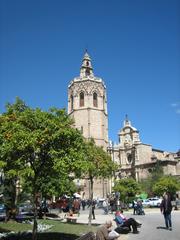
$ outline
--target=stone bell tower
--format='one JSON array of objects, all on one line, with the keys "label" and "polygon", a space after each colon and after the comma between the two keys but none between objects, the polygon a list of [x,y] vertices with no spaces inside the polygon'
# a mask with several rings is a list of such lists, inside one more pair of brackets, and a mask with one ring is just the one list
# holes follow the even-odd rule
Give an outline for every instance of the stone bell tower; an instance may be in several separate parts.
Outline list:
[{"label": "stone bell tower", "polygon": [[[82,63],[80,70],[80,76],[73,79],[70,83],[68,87],[68,113],[74,120],[74,127],[80,130],[85,138],[89,139],[93,138],[96,144],[103,147],[106,152],[108,144],[108,123],[107,104],[106,87],[102,79],[95,76],[94,75],[90,57],[86,50]],[[108,180],[102,179],[94,179],[94,188],[93,195],[94,193],[94,198],[99,197],[105,197],[110,191],[110,184]],[[83,186],[83,198],[90,198],[90,191],[89,193],[90,185],[89,179],[79,180],[79,186]]]},{"label": "stone bell tower", "polygon": [[101,146],[106,150],[108,142],[108,123],[107,104],[106,87],[102,79],[94,76],[93,70],[91,62],[91,59],[89,55],[86,50],[82,63],[80,70],[80,76],[73,79],[70,83],[68,87],[68,114],[74,119],[75,123],[74,127],[80,130],[85,138],[87,139],[94,138],[96,145]]}]

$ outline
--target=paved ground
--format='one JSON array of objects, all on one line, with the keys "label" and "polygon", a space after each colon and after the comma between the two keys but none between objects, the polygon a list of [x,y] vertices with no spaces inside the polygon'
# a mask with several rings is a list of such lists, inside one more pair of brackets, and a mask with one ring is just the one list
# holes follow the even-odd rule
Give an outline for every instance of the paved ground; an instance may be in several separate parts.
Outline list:
[{"label": "paved ground", "polygon": [[140,230],[140,234],[136,235],[132,234],[128,234],[128,240],[175,240],[180,240],[180,211],[173,211],[172,214],[172,227],[173,227],[172,231],[170,231],[166,229],[165,228],[164,218],[162,214],[158,212],[147,213],[145,216],[139,216],[139,218],[143,224],[143,225]]},{"label": "paved ground", "polygon": [[[95,211],[95,215],[96,219],[94,220],[92,220],[92,224],[101,224],[105,223],[106,220],[112,220],[114,223],[113,218],[114,220],[114,214],[108,213],[110,214],[105,215],[103,209],[96,209]],[[89,210],[82,211],[81,209],[79,217],[77,218],[77,222],[80,223],[88,223],[88,218]],[[158,213],[161,211],[157,208],[153,208],[155,209],[147,209],[145,210],[146,214],[153,213]],[[139,218],[139,217],[141,218],[142,216],[133,215],[132,212],[131,208],[129,211],[124,211],[124,215],[128,215],[129,216]],[[114,225],[115,227],[115,222]]]},{"label": "paved ground", "polygon": [[[131,210],[123,212],[125,216],[129,217],[133,217],[142,223],[142,227],[140,229],[140,233],[136,235],[131,233],[121,235],[118,240],[172,240],[180,240],[180,211],[173,211],[172,213],[173,231],[171,231],[164,229],[164,220],[163,216],[160,212],[159,208],[154,208],[150,209],[145,209],[145,215],[133,215]],[[105,215],[102,209],[95,209],[95,213],[96,219],[92,220],[92,224],[100,224],[98,225],[105,223],[106,220],[112,220],[114,229],[116,226],[114,221],[113,220],[114,218],[114,214],[109,213],[108,215]],[[88,224],[88,217],[89,211],[88,209],[84,211],[80,210],[80,214],[77,218],[77,223],[86,224]],[[62,218],[64,215],[63,213]]]}]

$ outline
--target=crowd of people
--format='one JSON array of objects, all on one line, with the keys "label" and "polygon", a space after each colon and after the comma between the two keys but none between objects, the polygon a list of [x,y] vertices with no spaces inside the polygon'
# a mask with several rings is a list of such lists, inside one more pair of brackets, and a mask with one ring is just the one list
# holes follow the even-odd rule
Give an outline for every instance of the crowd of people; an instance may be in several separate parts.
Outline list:
[{"label": "crowd of people", "polygon": [[135,215],[145,215],[145,213],[142,203],[143,202],[139,199],[136,204],[134,200],[132,203],[133,213]]},{"label": "crowd of people", "polygon": [[[135,234],[139,233],[138,229],[142,224],[138,222],[135,218],[128,218],[123,215],[123,210],[120,210],[115,212],[115,216],[114,220],[116,223],[117,227],[114,229],[112,229],[112,221],[108,221],[103,225],[98,228],[96,235],[96,240],[104,240],[117,239],[120,235],[118,234],[122,233],[122,229],[124,228],[128,228],[128,231],[133,233]],[[163,199],[160,206],[160,210],[164,217],[166,229],[172,231],[172,223],[171,214],[173,206],[172,205],[172,200],[171,196],[168,192],[164,192]],[[137,205],[140,209],[141,207],[141,202],[139,201],[140,202],[136,205],[136,209],[133,205],[134,210],[133,214],[136,214],[137,209]]]},{"label": "crowd of people", "polygon": [[[99,227],[96,234],[96,240],[100,240],[115,239],[119,237],[119,234],[133,232],[131,233],[136,234],[140,233],[138,228],[142,225],[136,219],[132,217],[128,218],[123,214],[123,210],[117,210],[121,208],[118,206],[117,199],[115,198],[96,200],[92,201],[73,197],[75,198],[70,199],[64,198],[60,199],[57,203],[62,212],[67,212],[71,217],[75,214],[79,213],[80,209],[83,211],[91,207],[92,211],[92,219],[96,219],[95,212],[95,208],[102,208],[105,215],[109,214],[109,212],[114,215],[114,219],[116,226],[113,230],[112,227],[112,221],[106,221],[105,224]],[[171,215],[172,207],[170,194],[166,193],[165,192],[162,202],[160,206],[161,213],[164,215],[165,225],[167,229],[172,230],[172,224]],[[145,215],[141,199],[132,205],[134,215]]]}]

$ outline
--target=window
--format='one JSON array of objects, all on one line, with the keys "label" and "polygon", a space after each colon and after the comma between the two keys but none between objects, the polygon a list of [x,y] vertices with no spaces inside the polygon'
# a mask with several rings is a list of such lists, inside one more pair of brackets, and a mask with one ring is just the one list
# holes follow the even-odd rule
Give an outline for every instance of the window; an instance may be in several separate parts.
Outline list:
[{"label": "window", "polygon": [[90,74],[90,69],[88,67],[86,70],[86,76],[89,76]]},{"label": "window", "polygon": [[84,105],[84,93],[82,91],[80,94],[80,107],[83,107]]},{"label": "window", "polygon": [[128,153],[127,155],[127,159],[130,164],[132,161],[132,154]]},{"label": "window", "polygon": [[94,107],[98,107],[97,94],[98,93],[93,93],[93,105]]},{"label": "window", "polygon": [[105,96],[103,94],[103,110],[105,110]]},{"label": "window", "polygon": [[73,110],[74,100],[73,96],[71,94],[71,99],[70,97],[71,101],[70,99],[71,103],[71,112]]}]

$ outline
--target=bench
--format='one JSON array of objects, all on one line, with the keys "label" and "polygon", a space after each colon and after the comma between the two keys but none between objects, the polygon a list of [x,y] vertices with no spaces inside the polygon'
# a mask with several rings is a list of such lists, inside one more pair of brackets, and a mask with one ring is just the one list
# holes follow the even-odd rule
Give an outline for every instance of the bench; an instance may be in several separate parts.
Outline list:
[{"label": "bench", "polygon": [[67,218],[66,216],[66,221],[69,223],[76,223],[77,222],[77,218],[72,216],[68,216]]}]

